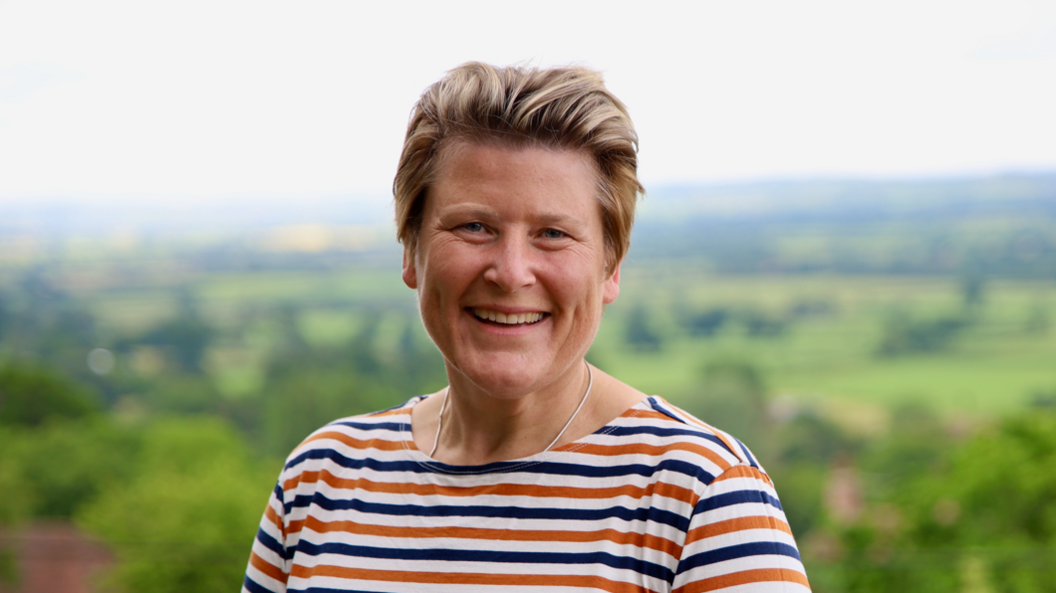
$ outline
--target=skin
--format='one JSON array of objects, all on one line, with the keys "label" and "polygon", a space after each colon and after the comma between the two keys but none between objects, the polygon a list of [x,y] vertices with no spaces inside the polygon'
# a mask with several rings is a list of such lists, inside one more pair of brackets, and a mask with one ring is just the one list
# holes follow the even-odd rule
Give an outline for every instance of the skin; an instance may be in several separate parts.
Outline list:
[{"label": "skin", "polygon": [[[597,331],[604,306],[615,301],[619,293],[619,264],[608,267],[600,205],[595,197],[597,174],[588,155],[573,151],[463,143],[445,147],[436,183],[427,191],[416,252],[404,251],[403,281],[417,292],[424,325],[445,358],[450,388],[436,459],[449,464],[472,465],[521,458],[541,452],[554,438],[579,404],[588,382],[584,357]],[[641,400],[645,395],[594,368],[594,386],[586,404],[557,447],[594,432]],[[432,449],[443,391],[416,405],[412,412],[412,429],[416,446],[426,454]],[[504,325],[480,319],[477,309],[543,317],[533,324]]]}]

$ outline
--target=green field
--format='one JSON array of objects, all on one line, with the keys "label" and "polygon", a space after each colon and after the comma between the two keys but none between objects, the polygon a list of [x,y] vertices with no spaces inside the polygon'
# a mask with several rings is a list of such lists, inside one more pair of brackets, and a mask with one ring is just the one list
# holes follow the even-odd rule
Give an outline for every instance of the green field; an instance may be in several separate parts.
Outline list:
[{"label": "green field", "polygon": [[[750,362],[764,371],[772,394],[820,405],[835,400],[841,409],[856,405],[878,409],[906,403],[925,403],[945,412],[1000,413],[1019,408],[1035,395],[1056,390],[1056,336],[1044,328],[1030,328],[1031,320],[1047,320],[1056,315],[1056,283],[1035,281],[991,282],[970,326],[942,350],[881,357],[876,349],[893,310],[924,319],[958,311],[963,307],[957,280],[925,277],[809,276],[696,277],[675,271],[632,269],[625,271],[621,300],[609,311],[592,353],[627,381],[647,391],[665,394],[678,402],[695,395],[703,366],[710,361],[732,359]],[[714,307],[757,309],[778,318],[798,303],[828,303],[827,313],[792,320],[780,335],[765,338],[749,337],[738,327],[725,328],[710,338],[689,337],[677,313]],[[636,351],[623,341],[625,310],[638,304],[650,311],[658,334],[664,338],[659,352]]]},{"label": "green field", "polygon": [[[990,281],[984,286],[980,303],[970,310],[972,323],[940,349],[883,356],[876,351],[893,314],[923,320],[965,313],[963,289],[958,279],[929,276],[827,275],[719,275],[701,272],[686,263],[659,264],[625,264],[619,300],[608,309],[590,358],[635,387],[684,403],[701,396],[702,368],[711,361],[734,360],[748,362],[763,371],[771,396],[814,407],[863,426],[883,422],[884,410],[905,403],[923,403],[945,413],[999,414],[1019,409],[1038,395],[1056,391],[1056,336],[1047,326],[1056,316],[1056,283],[1036,280]],[[380,355],[392,355],[398,338],[410,327],[419,343],[428,344],[416,316],[413,293],[402,285],[395,262],[391,271],[368,265],[335,270],[183,272],[174,283],[172,275],[140,277],[133,283],[103,266],[55,274],[58,283],[89,306],[105,334],[131,337],[177,314],[181,298],[193,300],[201,314],[220,333],[209,348],[206,367],[223,392],[240,395],[259,387],[267,355],[283,338],[270,312],[287,309],[303,339],[322,348],[347,342],[363,329],[365,319],[380,319],[373,340]],[[730,321],[709,337],[695,336],[687,328],[693,315],[720,308],[738,316],[748,312],[782,323],[780,333],[753,337],[740,322]],[[640,308],[660,347],[643,349],[627,342],[628,318],[634,308]]]}]

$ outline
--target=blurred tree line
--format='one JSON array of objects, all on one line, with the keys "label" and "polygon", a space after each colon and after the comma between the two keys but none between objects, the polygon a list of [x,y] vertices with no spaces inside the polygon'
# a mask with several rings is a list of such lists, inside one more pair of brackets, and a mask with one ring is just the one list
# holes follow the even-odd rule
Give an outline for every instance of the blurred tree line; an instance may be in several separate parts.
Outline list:
[{"label": "blurred tree line", "polygon": [[997,278],[1056,278],[1056,176],[1049,173],[973,178],[872,182],[848,180],[776,181],[739,184],[661,188],[655,198],[654,217],[645,217],[636,225],[631,261],[669,261],[677,258],[725,274],[781,273],[785,274],[828,273],[847,275],[931,275]]},{"label": "blurred tree line", "polygon": [[[0,368],[0,487],[5,493],[5,504],[0,507],[0,526],[15,527],[24,522],[42,519],[72,521],[111,546],[119,561],[106,583],[123,591],[220,591],[235,588],[244,570],[246,551],[277,470],[275,462],[253,452],[243,437],[224,419],[206,417],[159,417],[133,424],[104,413],[96,396],[52,370],[20,364]],[[19,577],[10,559],[15,551],[8,549],[4,581],[17,584]]]},{"label": "blurred tree line", "polygon": [[735,359],[708,363],[702,371],[701,397],[687,410],[748,442],[774,479],[792,530],[796,534],[814,591],[821,593],[849,592],[902,593],[907,591],[1020,593],[1056,591],[1056,398],[1038,397],[1034,408],[973,430],[943,420],[923,405],[905,405],[893,411],[889,428],[881,435],[867,438],[850,434],[812,409],[769,398],[763,378],[753,365]]},{"label": "blurred tree line", "polygon": [[[770,397],[764,378],[751,363],[720,359],[702,367],[700,396],[688,410],[749,442],[775,480],[816,591],[939,591],[1045,592],[1056,588],[1056,408],[1043,398],[1035,408],[975,431],[953,426],[924,407],[908,406],[894,411],[887,432],[872,439],[851,435],[815,410]],[[254,444],[254,437],[215,410],[156,413],[136,419],[105,412],[100,394],[52,369],[9,363],[0,369],[0,486],[5,490],[5,504],[0,506],[0,525],[13,526],[35,518],[70,520],[109,544],[120,561],[106,583],[123,591],[216,591],[237,589],[263,505],[282,461]],[[328,381],[369,381],[352,372],[331,371],[327,378],[293,384],[316,407],[302,410],[295,395],[285,409],[295,424],[301,414],[326,413],[331,420],[343,392],[324,387]],[[15,580],[8,551],[0,578]],[[384,404],[385,391],[378,391],[379,400],[360,402],[368,410]],[[277,368],[274,375],[294,382],[294,371]],[[332,361],[319,360],[309,374],[335,366]],[[277,438],[303,438],[283,432]]]},{"label": "blurred tree line", "polygon": [[[119,560],[102,585],[118,591],[226,592],[238,589],[260,517],[286,454],[312,431],[340,417],[386,408],[441,386],[446,379],[438,352],[417,340],[412,330],[418,318],[409,315],[391,357],[382,355],[376,346],[383,311],[366,310],[358,330],[347,339],[322,345],[306,342],[297,326],[295,311],[283,306],[256,311],[247,324],[263,319],[276,331],[263,364],[261,389],[232,396],[219,389],[206,361],[209,347],[226,336],[201,314],[194,299],[183,291],[174,315],[137,335],[115,336],[99,330],[89,312],[68,295],[33,273],[24,276],[23,291],[0,293],[0,487],[5,493],[0,510],[0,529],[13,529],[36,520],[70,521],[107,543]],[[14,550],[0,546],[0,586],[19,582]],[[86,361],[86,354],[102,345],[116,357],[117,365],[95,372]],[[136,370],[127,362],[146,349],[158,359],[148,373]]]}]

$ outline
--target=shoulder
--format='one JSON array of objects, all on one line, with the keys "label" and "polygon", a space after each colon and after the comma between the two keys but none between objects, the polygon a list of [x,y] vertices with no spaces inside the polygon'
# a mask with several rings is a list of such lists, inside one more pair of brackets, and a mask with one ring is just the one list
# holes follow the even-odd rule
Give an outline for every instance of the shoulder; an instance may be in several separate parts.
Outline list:
[{"label": "shoulder", "polygon": [[369,459],[382,461],[399,457],[410,434],[410,411],[419,398],[413,398],[407,402],[386,410],[338,419],[316,430],[303,440],[286,459],[281,480],[286,483],[299,481],[298,477],[306,473],[315,473],[326,467],[336,465],[354,468]]},{"label": "shoulder", "polygon": [[713,479],[736,467],[748,467],[765,477],[765,473],[752,453],[741,441],[729,434],[708,424],[657,396],[649,396],[618,419],[611,434],[624,440],[630,440],[640,447],[664,458],[678,458],[698,465],[706,470],[708,475],[703,478],[706,487]]}]

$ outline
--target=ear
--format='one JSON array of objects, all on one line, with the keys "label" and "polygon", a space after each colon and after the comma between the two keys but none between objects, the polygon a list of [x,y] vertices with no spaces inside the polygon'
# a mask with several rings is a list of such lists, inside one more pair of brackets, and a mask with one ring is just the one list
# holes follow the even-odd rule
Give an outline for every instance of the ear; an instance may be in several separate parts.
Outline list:
[{"label": "ear", "polygon": [[614,269],[610,275],[604,280],[603,289],[603,303],[607,305],[610,304],[616,300],[619,294],[620,270],[621,262],[616,264]]},{"label": "ear", "polygon": [[402,279],[409,288],[417,290],[418,284],[415,260],[415,255],[409,247],[405,247],[403,254],[403,258]]}]

